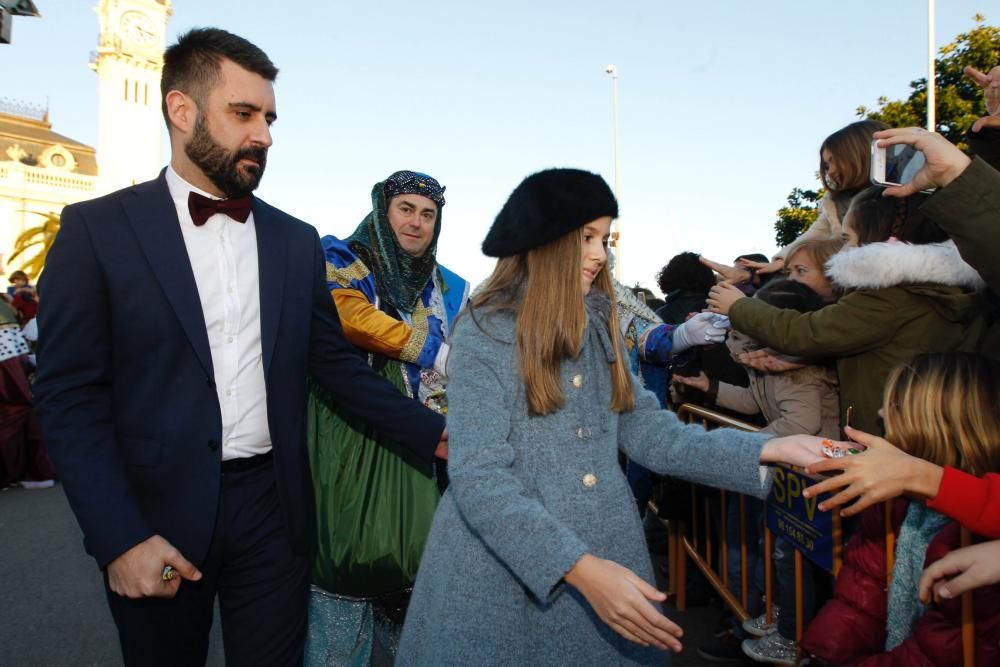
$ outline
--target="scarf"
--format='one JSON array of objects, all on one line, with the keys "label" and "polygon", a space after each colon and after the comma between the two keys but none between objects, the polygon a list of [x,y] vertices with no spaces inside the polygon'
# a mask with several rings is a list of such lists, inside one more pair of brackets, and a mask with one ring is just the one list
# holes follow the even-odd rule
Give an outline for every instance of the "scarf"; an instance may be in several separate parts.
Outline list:
[{"label": "scarf", "polygon": [[905,639],[911,635],[913,625],[927,609],[920,602],[918,596],[918,584],[922,573],[928,545],[938,533],[951,520],[918,502],[910,502],[896,542],[896,559],[889,591],[887,613],[885,650],[890,651],[902,644]]},{"label": "scarf", "polygon": [[377,292],[382,300],[399,312],[413,312],[423,290],[431,278],[436,267],[436,245],[440,231],[442,214],[439,210],[432,241],[421,257],[413,257],[402,249],[388,221],[382,183],[377,183],[372,190],[373,211],[366,216],[346,242],[370,270],[375,279]]}]

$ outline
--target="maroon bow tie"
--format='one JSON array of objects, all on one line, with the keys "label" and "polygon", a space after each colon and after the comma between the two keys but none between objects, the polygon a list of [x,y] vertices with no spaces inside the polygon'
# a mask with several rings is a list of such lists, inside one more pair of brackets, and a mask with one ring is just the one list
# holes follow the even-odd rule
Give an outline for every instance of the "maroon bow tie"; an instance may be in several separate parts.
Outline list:
[{"label": "maroon bow tie", "polygon": [[192,191],[189,193],[188,208],[195,226],[203,226],[208,218],[217,213],[225,214],[237,222],[244,223],[248,218],[251,211],[252,200],[250,196],[222,200],[212,199]]}]

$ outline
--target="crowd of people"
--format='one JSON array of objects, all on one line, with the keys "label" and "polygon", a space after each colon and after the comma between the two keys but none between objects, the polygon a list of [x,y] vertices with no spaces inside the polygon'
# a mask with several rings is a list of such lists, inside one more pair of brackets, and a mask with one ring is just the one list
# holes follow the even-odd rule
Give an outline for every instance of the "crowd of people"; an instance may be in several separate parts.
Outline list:
[{"label": "crowd of people", "polygon": [[[957,664],[963,592],[973,591],[976,665],[1000,664],[1000,351],[1000,164],[1000,70],[967,72],[983,88],[989,112],[971,131],[972,158],[933,132],[860,120],[830,135],[818,151],[826,194],[811,229],[772,258],[747,253],[728,265],[688,251],[669,260],[657,276],[665,300],[653,304],[612,279],[608,241],[619,204],[602,177],[576,168],[532,173],[512,190],[481,246],[496,268],[477,289],[437,260],[446,188],[428,174],[399,169],[372,187],[372,209],[347,237],[325,236],[252,195],[266,168],[278,70],[258,46],[220,29],[187,32],[165,52],[161,91],[172,156],[159,179],[66,208],[37,290],[18,274],[0,307],[3,481],[47,483],[57,474],[103,577],[126,665],[204,665],[217,600],[227,663],[272,665],[667,664],[684,631],[664,614],[641,522],[653,486],[683,480],[745,494],[751,521],[748,562],[723,553],[735,583],[743,566],[762,592],[760,528],[776,462],[831,474],[805,494],[829,493],[820,509],[861,516],[831,595],[818,591],[806,566],[806,631],[796,644],[793,544],[774,540],[776,620],[768,622],[756,593],[746,623],[729,623],[705,657],[795,665],[801,655],[829,665]],[[887,188],[869,186],[871,141],[914,145],[927,159],[911,183]],[[756,432],[683,424],[670,407],[693,401],[744,415],[762,427]],[[886,525],[895,534],[895,554],[884,549]],[[975,546],[961,548],[961,527],[974,534]]]}]

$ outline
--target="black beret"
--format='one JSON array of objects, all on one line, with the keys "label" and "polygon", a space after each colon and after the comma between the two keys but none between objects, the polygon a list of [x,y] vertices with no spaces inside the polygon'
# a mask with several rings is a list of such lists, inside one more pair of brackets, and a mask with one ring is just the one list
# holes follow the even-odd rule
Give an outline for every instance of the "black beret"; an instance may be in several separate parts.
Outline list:
[{"label": "black beret", "polygon": [[498,258],[520,254],[554,240],[592,221],[605,216],[618,217],[618,205],[614,195],[604,179],[598,175],[578,169],[550,169],[528,176],[516,187],[497,216],[482,245],[482,251],[485,255]]}]

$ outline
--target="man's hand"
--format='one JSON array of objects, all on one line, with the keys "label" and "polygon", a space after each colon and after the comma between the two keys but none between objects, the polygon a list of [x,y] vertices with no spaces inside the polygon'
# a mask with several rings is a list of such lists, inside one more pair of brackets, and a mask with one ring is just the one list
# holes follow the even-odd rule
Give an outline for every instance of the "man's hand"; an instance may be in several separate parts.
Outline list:
[{"label": "man's hand", "polygon": [[940,134],[928,132],[922,128],[910,127],[892,129],[875,132],[872,137],[878,141],[879,146],[889,146],[902,143],[908,144],[923,152],[926,158],[926,164],[917,171],[912,181],[903,185],[888,187],[883,194],[887,196],[903,197],[934,187],[945,187],[961,174],[971,162],[970,158],[963,153]]},{"label": "man's hand", "polygon": [[733,304],[740,299],[746,298],[742,291],[733,285],[725,283],[721,283],[712,287],[707,300],[708,308],[710,312],[728,315]]},{"label": "man's hand", "polygon": [[806,471],[813,474],[840,471],[841,474],[813,485],[803,491],[804,497],[813,497],[823,493],[839,491],[836,495],[820,504],[820,510],[825,511],[841,506],[852,500],[858,500],[841,511],[841,515],[846,517],[854,515],[875,504],[909,492],[928,498],[936,496],[944,472],[941,467],[903,452],[884,439],[849,427],[844,427],[849,437],[867,448],[863,453],[835,459],[826,459],[809,466]]},{"label": "man's hand", "polygon": [[446,427],[441,435],[440,440],[434,453],[434,457],[446,460],[448,459],[448,432]]},{"label": "man's hand", "polygon": [[924,572],[919,583],[919,598],[925,604],[929,604],[932,594],[936,602],[953,598],[975,588],[1000,582],[1000,539],[955,550],[930,565]]},{"label": "man's hand", "polygon": [[978,132],[985,127],[1000,127],[1000,66],[993,67],[987,75],[970,66],[966,66],[963,72],[983,88],[983,93],[988,115],[977,120],[972,127],[973,132]]},{"label": "man's hand", "polygon": [[[171,545],[157,534],[144,541],[138,544],[111,562],[107,569],[110,589],[121,596],[134,599],[146,597],[156,597],[173,598],[177,593],[183,579],[197,582],[203,575]],[[163,580],[163,572],[166,565],[171,566],[180,576],[167,581]]]},{"label": "man's hand", "polygon": [[615,562],[598,558],[585,553],[565,577],[566,582],[576,588],[587,600],[601,619],[614,631],[630,641],[641,645],[680,651],[683,647],[677,639],[683,635],[681,628],[660,613],[648,600],[663,602],[667,596],[653,587],[630,570]]}]

